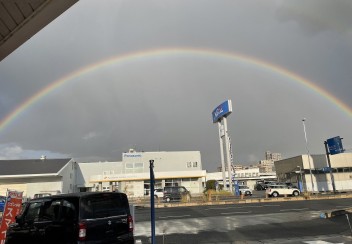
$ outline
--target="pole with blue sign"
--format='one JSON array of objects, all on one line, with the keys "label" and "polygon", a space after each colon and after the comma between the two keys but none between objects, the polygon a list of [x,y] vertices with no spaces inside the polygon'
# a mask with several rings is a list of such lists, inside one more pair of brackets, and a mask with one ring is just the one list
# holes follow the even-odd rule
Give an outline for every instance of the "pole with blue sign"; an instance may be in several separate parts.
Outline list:
[{"label": "pole with blue sign", "polygon": [[[226,181],[225,170],[226,166],[225,165],[224,159],[226,159],[228,174],[229,187],[228,190],[233,193],[233,189],[231,173],[232,169],[231,164],[232,154],[232,150],[229,133],[227,127],[227,118],[232,112],[232,104],[231,100],[227,100],[216,107],[212,112],[212,117],[213,123],[218,123],[219,135],[220,149],[222,168],[222,172],[224,188],[226,187],[227,179]],[[224,158],[224,150],[226,154]]]},{"label": "pole with blue sign", "polygon": [[240,192],[238,182],[237,180],[234,180],[234,191],[235,195],[234,193],[235,196],[240,196]]},{"label": "pole with blue sign", "polygon": [[154,244],[155,244],[155,214],[154,197],[154,188],[155,180],[153,168],[154,168],[154,160],[149,160],[150,164],[150,196],[151,214],[151,243]]},{"label": "pole with blue sign", "polygon": [[325,141],[324,142],[327,158],[328,168],[329,173],[330,171],[331,182],[332,180],[332,186],[334,194],[336,193],[336,190],[334,178],[331,165],[330,156],[331,155],[339,154],[340,153],[344,152],[344,150],[342,144],[342,140],[343,138],[338,137],[340,136],[336,136],[336,137],[328,139]]}]

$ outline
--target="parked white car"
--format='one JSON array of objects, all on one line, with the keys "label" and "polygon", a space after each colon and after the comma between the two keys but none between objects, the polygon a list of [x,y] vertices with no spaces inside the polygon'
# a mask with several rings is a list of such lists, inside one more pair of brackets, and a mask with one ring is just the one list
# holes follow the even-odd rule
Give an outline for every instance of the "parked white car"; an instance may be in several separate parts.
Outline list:
[{"label": "parked white car", "polygon": [[252,195],[252,191],[250,190],[248,186],[244,185],[239,185],[239,190],[241,195],[250,196]]},{"label": "parked white car", "polygon": [[154,193],[155,198],[158,198],[163,199],[164,193],[163,194],[163,189],[156,189],[155,188]]},{"label": "parked white car", "polygon": [[291,186],[283,185],[269,185],[267,189],[266,190],[266,194],[270,197],[275,197],[288,195],[293,196],[299,196],[300,194],[300,193],[299,189],[290,187]]}]

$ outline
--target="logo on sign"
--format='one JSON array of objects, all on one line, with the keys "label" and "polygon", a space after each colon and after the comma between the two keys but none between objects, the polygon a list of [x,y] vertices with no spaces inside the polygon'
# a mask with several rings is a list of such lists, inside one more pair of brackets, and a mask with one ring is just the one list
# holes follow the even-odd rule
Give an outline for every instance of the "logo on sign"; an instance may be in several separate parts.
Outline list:
[{"label": "logo on sign", "polygon": [[232,107],[231,100],[227,100],[218,106],[212,111],[212,115],[213,123],[215,123],[222,118],[228,116],[232,111]]},{"label": "logo on sign", "polygon": [[215,111],[214,115],[216,116],[214,117],[218,117],[222,112],[223,114],[223,108],[219,106]]}]

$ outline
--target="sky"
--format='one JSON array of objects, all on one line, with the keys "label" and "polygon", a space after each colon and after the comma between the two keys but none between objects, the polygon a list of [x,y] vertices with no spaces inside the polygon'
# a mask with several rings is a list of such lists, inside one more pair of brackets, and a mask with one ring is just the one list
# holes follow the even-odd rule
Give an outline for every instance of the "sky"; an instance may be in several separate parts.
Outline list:
[{"label": "sky", "polygon": [[[311,154],[325,154],[324,140],[341,135],[346,152],[352,152],[352,2],[340,0],[287,1],[283,0],[232,0],[174,1],[168,0],[134,1],[104,0],[81,0],[0,62],[0,159],[40,158],[42,154],[49,158],[72,157],[78,162],[103,161],[121,161],[123,152],[133,148],[139,151],[201,151],[203,169],[214,172],[220,164],[220,150],[217,125],[212,123],[211,112],[220,104],[228,99],[232,101],[233,111],[227,118],[229,134],[231,138],[235,164],[249,165],[265,159],[265,151],[280,153],[284,159],[307,153],[307,147]],[[307,138],[306,145],[302,118],[305,122]]]}]

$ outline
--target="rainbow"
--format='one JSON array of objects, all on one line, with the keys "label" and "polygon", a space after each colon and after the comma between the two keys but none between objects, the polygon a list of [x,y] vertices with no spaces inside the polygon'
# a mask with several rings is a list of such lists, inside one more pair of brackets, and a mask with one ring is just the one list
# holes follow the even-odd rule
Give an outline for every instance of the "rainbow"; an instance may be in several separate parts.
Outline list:
[{"label": "rainbow", "polygon": [[21,114],[26,110],[58,88],[70,81],[106,66],[114,64],[121,64],[132,61],[134,62],[147,60],[151,58],[166,58],[176,56],[176,57],[180,56],[181,57],[189,55],[197,57],[210,58],[208,57],[224,59],[231,61],[235,61],[261,68],[270,72],[275,73],[290,79],[304,86],[322,96],[335,105],[339,109],[344,112],[352,118],[352,109],[336,97],[324,89],[320,87],[313,82],[280,66],[249,56],[237,53],[229,52],[220,50],[210,49],[184,48],[167,48],[163,49],[155,49],[129,53],[115,56],[109,58],[86,66],[74,71],[59,79],[53,82],[39,91],[19,105],[11,112],[6,115],[0,122],[0,133],[8,126]]}]

